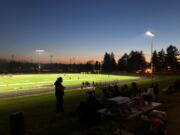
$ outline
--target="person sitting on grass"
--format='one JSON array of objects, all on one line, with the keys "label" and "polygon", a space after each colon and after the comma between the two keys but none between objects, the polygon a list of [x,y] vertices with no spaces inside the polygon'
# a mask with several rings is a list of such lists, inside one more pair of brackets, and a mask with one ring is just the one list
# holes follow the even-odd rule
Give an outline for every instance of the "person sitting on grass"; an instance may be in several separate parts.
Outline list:
[{"label": "person sitting on grass", "polygon": [[102,108],[103,107],[101,103],[96,99],[95,95],[95,91],[88,91],[87,94],[88,94],[88,98],[87,101],[83,102],[80,102],[80,103],[77,109],[78,117],[79,115],[80,120],[85,121],[91,121],[99,119],[100,117],[99,113],[97,113],[97,110]]}]

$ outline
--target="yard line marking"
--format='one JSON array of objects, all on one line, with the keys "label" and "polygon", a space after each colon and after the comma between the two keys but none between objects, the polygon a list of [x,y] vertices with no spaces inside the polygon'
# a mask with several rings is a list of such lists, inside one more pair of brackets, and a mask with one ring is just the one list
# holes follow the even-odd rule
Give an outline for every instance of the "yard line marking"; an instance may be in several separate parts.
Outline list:
[{"label": "yard line marking", "polygon": [[0,86],[1,87],[7,86],[8,85],[2,84]]}]

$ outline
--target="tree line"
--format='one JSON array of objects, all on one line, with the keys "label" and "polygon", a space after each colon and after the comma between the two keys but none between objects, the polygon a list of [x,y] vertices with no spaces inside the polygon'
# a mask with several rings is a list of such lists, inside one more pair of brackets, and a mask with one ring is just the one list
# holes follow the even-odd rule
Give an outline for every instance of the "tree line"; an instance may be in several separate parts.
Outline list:
[{"label": "tree line", "polygon": [[[116,62],[114,56],[114,55],[112,52],[111,54],[106,52],[104,56],[103,63],[102,67],[104,72],[123,71],[125,71],[130,72],[128,71],[134,72],[139,70],[143,70],[142,71],[149,67],[150,68],[151,63],[146,61],[144,54],[142,51],[132,51],[128,54],[126,53]],[[154,51],[152,56],[153,70],[156,71],[179,71],[180,69],[180,65],[179,56],[180,54],[178,48],[172,45],[169,45],[166,50],[165,52],[163,48],[162,50],[158,52],[157,50]]]},{"label": "tree line", "polygon": [[153,60],[153,66],[155,71],[165,71],[170,70],[175,71],[179,70],[180,66],[179,56],[180,54],[177,47],[176,47],[172,45],[171,45],[166,49],[166,53],[163,48],[160,52],[159,50],[159,52],[155,50],[153,53],[152,62]]},{"label": "tree line", "polygon": [[[107,53],[107,51],[104,55],[103,61],[102,63],[98,61],[87,61],[86,63],[82,64],[75,64],[77,63],[69,64],[56,63],[46,64],[41,64],[41,69],[39,72],[39,67],[38,63],[27,62],[17,61],[13,60],[9,61],[2,59],[0,59],[0,73],[27,73],[48,72],[97,72],[95,73],[100,72],[108,73],[116,71],[136,72],[136,71],[140,70],[142,71],[149,67],[151,63],[147,62],[144,55],[143,51],[134,51],[132,50],[129,54],[125,53],[116,61],[113,51],[112,53]],[[153,55],[152,59],[154,71],[160,72],[161,71],[180,71],[180,65],[179,56],[180,54],[178,48],[172,45],[169,45],[166,50],[163,49],[159,51],[155,50],[153,53]]]},{"label": "tree line", "polygon": [[103,71],[107,72],[120,71],[135,71],[144,69],[147,65],[145,58],[145,57],[142,51],[132,51],[128,54],[126,53],[118,60],[117,64],[115,58],[114,59],[114,55],[113,53],[109,54],[110,53],[105,53],[103,63]]}]

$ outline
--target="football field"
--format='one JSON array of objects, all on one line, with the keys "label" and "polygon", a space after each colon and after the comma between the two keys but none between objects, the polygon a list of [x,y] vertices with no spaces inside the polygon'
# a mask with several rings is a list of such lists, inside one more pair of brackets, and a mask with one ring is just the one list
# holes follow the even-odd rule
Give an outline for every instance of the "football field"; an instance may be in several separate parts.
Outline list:
[{"label": "football field", "polygon": [[127,81],[136,80],[140,78],[141,77],[133,76],[126,76],[114,75],[96,74],[86,74],[82,73],[72,74],[66,73],[63,73],[59,74],[30,74],[12,75],[0,75],[0,92],[17,91],[24,90],[28,90],[42,88],[52,87],[56,79],[61,76],[62,78],[63,76],[64,83],[63,81],[64,86],[80,85],[83,82],[87,81],[91,83],[94,82],[102,82],[121,81]]}]

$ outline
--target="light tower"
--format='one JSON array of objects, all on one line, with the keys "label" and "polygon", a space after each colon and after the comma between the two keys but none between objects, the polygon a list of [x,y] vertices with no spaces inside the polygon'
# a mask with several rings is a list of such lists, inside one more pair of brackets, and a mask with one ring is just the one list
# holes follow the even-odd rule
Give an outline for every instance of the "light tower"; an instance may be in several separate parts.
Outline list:
[{"label": "light tower", "polygon": [[147,31],[146,34],[149,38],[150,37],[151,42],[150,40],[151,52],[151,73],[152,71],[151,75],[152,83],[153,81],[153,63],[152,59],[153,55],[153,38],[155,35],[153,32],[149,31]]},{"label": "light tower", "polygon": [[15,55],[13,53],[11,56],[11,61],[14,61]]},{"label": "light tower", "polygon": [[35,50],[35,51],[38,56],[38,66],[39,74],[41,72],[41,68],[40,59],[40,55],[44,53],[46,51],[44,50]]},{"label": "light tower", "polygon": [[50,64],[54,63],[53,62],[53,57],[55,56],[51,55],[50,56]]}]

